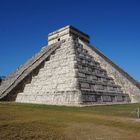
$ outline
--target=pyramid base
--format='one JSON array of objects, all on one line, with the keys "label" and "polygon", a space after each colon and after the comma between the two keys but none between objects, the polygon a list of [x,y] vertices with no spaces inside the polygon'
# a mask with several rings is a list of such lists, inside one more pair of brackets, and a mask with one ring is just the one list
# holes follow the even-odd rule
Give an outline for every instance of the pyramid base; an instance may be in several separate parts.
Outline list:
[{"label": "pyramid base", "polygon": [[62,91],[60,92],[50,92],[41,94],[37,93],[39,94],[33,94],[35,95],[31,94],[19,93],[15,101],[21,103],[32,103],[41,104],[56,105],[76,105],[81,103],[80,100],[80,92],[78,91]]},{"label": "pyramid base", "polygon": [[81,91],[66,91],[64,92],[50,93],[38,94],[32,95],[34,94],[27,94],[19,93],[15,101],[15,102],[22,103],[28,103],[39,104],[56,105],[73,106],[87,106],[104,105],[123,104],[125,104],[130,103],[130,99],[128,95],[122,94],[115,94],[117,95],[112,94],[108,94],[94,93],[90,94],[84,93],[79,92]]}]

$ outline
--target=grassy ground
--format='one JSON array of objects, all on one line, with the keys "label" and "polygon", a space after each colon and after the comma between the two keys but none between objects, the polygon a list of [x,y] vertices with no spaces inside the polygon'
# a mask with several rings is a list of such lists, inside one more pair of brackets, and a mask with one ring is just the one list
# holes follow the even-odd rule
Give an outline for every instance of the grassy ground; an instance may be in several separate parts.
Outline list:
[{"label": "grassy ground", "polygon": [[140,104],[119,105],[105,106],[84,107],[80,108],[76,107],[68,107],[60,106],[62,107],[54,106],[43,105],[23,104],[12,103],[0,102],[0,140],[140,140],[140,120],[135,118],[137,117],[131,112],[138,107],[140,107]]}]

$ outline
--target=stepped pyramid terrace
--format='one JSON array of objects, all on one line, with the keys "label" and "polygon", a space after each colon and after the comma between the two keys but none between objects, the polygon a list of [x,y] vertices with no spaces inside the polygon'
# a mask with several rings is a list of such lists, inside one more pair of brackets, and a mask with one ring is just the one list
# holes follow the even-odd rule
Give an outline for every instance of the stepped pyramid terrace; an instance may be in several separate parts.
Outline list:
[{"label": "stepped pyramid terrace", "polygon": [[48,35],[48,45],[42,48],[40,52],[38,53],[19,68],[15,72],[11,74],[3,80],[0,86],[0,101],[12,101],[25,103],[49,104],[54,105],[73,105],[80,106],[85,105],[108,104],[114,104],[133,103],[140,102],[140,84],[132,77],[126,72],[114,63],[100,51],[95,47],[90,44],[90,37],[86,34],[71,26],[67,26],[53,32]]}]

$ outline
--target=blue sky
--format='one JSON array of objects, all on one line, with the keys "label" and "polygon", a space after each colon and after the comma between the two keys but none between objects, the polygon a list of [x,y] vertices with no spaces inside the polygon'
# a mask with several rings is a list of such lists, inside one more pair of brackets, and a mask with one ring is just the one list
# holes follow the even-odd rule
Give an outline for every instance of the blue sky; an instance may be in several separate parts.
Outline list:
[{"label": "blue sky", "polygon": [[140,0],[58,0],[0,0],[0,75],[7,75],[12,72],[20,65],[26,62],[34,54],[40,50],[42,46],[47,45],[47,37],[48,33],[66,25],[72,25],[76,27],[90,35],[91,39],[91,43],[101,50],[105,54],[126,71],[136,79],[140,81]]}]

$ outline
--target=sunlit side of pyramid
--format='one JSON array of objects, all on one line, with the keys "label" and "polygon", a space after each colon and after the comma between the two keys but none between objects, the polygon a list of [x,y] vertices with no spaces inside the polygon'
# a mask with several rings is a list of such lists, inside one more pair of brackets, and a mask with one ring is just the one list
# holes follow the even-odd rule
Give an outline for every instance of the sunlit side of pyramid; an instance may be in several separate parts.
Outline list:
[{"label": "sunlit side of pyramid", "polygon": [[138,82],[120,68],[104,55],[96,48],[90,45],[90,40],[88,35],[71,26],[66,26],[48,35],[48,46],[43,47],[42,50],[16,71],[6,78],[2,83],[0,87],[0,100],[12,101],[28,103],[50,104],[57,105],[83,105],[106,104],[114,104],[127,103],[140,102],[140,86]]}]

